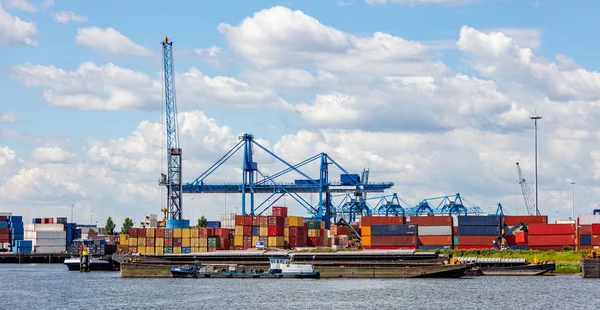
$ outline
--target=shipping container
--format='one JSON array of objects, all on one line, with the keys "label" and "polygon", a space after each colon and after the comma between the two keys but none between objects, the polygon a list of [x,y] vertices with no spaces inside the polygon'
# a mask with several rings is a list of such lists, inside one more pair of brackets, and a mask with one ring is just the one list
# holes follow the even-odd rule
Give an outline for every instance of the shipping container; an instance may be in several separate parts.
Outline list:
[{"label": "shipping container", "polygon": [[291,227],[303,227],[304,221],[303,217],[299,216],[289,216],[288,219],[290,228]]},{"label": "shipping container", "polygon": [[477,215],[470,215],[466,216],[458,216],[457,219],[458,227],[463,226],[501,226],[501,217],[494,215],[485,215],[481,216]]},{"label": "shipping container", "polygon": [[581,225],[591,225],[595,223],[600,223],[600,215],[591,215],[587,214],[589,215],[580,215],[578,219],[578,224]]},{"label": "shipping container", "polygon": [[243,225],[246,226],[252,226],[253,222],[253,216],[249,215],[245,215],[247,216],[244,216],[244,220]]},{"label": "shipping container", "polygon": [[282,226],[269,226],[268,229],[268,235],[269,237],[274,236],[284,236],[284,227]]},{"label": "shipping container", "polygon": [[[258,226],[252,226],[252,234],[250,235],[254,236],[258,236],[256,237],[260,236],[260,227]],[[269,229],[271,228],[270,226]]]},{"label": "shipping container", "polygon": [[279,226],[284,227],[285,218],[280,216],[269,216],[268,219],[268,225],[269,227],[274,226]]},{"label": "shipping container", "polygon": [[452,216],[411,216],[409,219],[409,223],[421,226],[452,226],[453,222],[453,220]]},{"label": "shipping container", "polygon": [[43,231],[54,232],[58,232],[65,231],[65,225],[63,224],[25,224],[24,227],[24,231],[38,231],[42,232]]},{"label": "shipping container", "polygon": [[498,235],[486,235],[488,236],[482,235],[459,235],[458,238],[458,244],[461,245],[478,245],[493,246],[492,243],[497,237],[498,239]]},{"label": "shipping container", "polygon": [[529,224],[528,229],[529,237],[536,235],[575,235],[575,224]]},{"label": "shipping container", "polygon": [[235,225],[238,226],[244,226],[245,220],[244,216],[242,215],[235,215]]},{"label": "shipping container", "polygon": [[417,249],[426,251],[435,250],[445,250],[452,249],[452,245],[419,245],[418,244]]},{"label": "shipping container", "polygon": [[371,236],[388,236],[409,235],[415,235],[417,230],[416,225],[404,224],[406,225],[375,225],[371,226]]},{"label": "shipping container", "polygon": [[583,226],[579,226],[579,234],[582,235],[592,235],[592,225],[581,225]]},{"label": "shipping container", "polygon": [[459,250],[478,250],[489,249],[493,249],[493,245],[457,245],[455,248]]},{"label": "shipping container", "polygon": [[590,235],[580,235],[579,238],[579,244],[582,245],[592,245],[592,236]]},{"label": "shipping container", "polygon": [[282,236],[269,236],[268,239],[268,246],[271,247],[283,247],[284,245],[284,237]]},{"label": "shipping container", "polygon": [[405,217],[393,216],[363,216],[360,221],[363,226],[376,225],[398,225],[405,224]]},{"label": "shipping container", "polygon": [[600,224],[594,223],[590,225],[592,226],[591,227],[592,233],[590,234],[596,235],[600,235]]},{"label": "shipping container", "polygon": [[424,236],[419,235],[418,238],[418,245],[446,245],[451,246],[452,244],[452,236],[438,236],[434,235]]},{"label": "shipping container", "polygon": [[523,231],[517,231],[515,234],[515,242],[518,243],[528,243],[528,233]]},{"label": "shipping container", "polygon": [[394,235],[392,236],[388,235],[386,236],[371,236],[371,246],[393,246],[412,245],[416,246],[416,235]]},{"label": "shipping container", "polygon": [[[528,243],[530,247],[535,246],[561,246],[565,245],[574,246],[575,244],[575,239],[574,235],[535,235],[530,233],[528,237]],[[555,223],[550,225],[556,225]]]},{"label": "shipping container", "polygon": [[488,236],[492,235],[499,236],[500,234],[500,226],[469,226],[466,225],[462,226],[458,226],[458,235],[461,236],[465,235],[466,236]]},{"label": "shipping container", "polygon": [[221,228],[221,222],[219,221],[207,221],[206,226],[208,228]]},{"label": "shipping container", "polygon": [[452,236],[452,226],[425,226],[417,225],[417,234],[420,236]]},{"label": "shipping container", "polygon": [[534,224],[547,224],[548,220],[547,216],[535,216],[531,215],[531,216],[527,215],[519,216],[513,216],[505,215],[504,218],[504,225],[509,226],[513,226],[518,224],[522,221],[525,225]]},{"label": "shipping container", "polygon": [[283,206],[273,206],[272,209],[272,215],[275,216],[287,217],[288,215],[288,208]]}]

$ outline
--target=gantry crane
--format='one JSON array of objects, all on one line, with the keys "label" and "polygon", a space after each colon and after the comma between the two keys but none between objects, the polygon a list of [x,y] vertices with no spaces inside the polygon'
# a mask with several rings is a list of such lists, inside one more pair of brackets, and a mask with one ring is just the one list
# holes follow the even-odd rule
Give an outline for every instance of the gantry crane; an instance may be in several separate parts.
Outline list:
[{"label": "gantry crane", "polygon": [[540,215],[539,212],[536,207],[531,192],[527,183],[525,179],[522,174],[519,163],[517,161],[516,165],[519,181],[523,195],[528,215]]},{"label": "gantry crane", "polygon": [[167,202],[166,207],[168,220],[182,220],[182,153],[179,144],[177,125],[177,114],[174,75],[172,42],[165,36],[162,44],[163,48],[164,74],[165,115],[167,162],[167,173],[161,173],[161,177],[159,184],[167,187]]}]

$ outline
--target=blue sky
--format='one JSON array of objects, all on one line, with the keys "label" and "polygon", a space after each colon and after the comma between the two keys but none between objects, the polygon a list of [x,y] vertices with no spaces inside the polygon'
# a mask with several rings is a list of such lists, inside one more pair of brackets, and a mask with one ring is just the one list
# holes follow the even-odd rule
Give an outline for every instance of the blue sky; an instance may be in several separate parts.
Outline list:
[{"label": "blue sky", "polygon": [[[192,171],[185,177],[193,180],[206,164],[225,152],[221,147],[241,132],[250,132],[291,157],[329,150],[357,170],[370,165],[385,178],[405,185],[395,191],[413,202],[442,191],[466,192],[482,205],[495,205],[497,199],[511,202],[515,214],[523,210],[512,159],[525,161],[524,170],[532,177],[531,125],[525,116],[537,110],[548,116],[542,143],[544,152],[543,167],[560,167],[539,176],[548,193],[541,198],[556,217],[570,216],[568,178],[583,180],[582,189],[586,194],[579,213],[587,212],[600,192],[597,188],[594,114],[587,114],[597,101],[598,63],[590,33],[600,25],[595,15],[600,5],[594,0],[567,7],[562,1],[525,0],[369,1],[203,1],[166,5],[164,1],[107,1],[99,2],[2,0],[2,12],[36,27],[34,33],[17,33],[11,24],[0,25],[0,81],[4,90],[0,105],[0,115],[14,115],[17,120],[0,122],[0,146],[15,152],[1,175],[5,192],[16,189],[6,184],[18,181],[24,187],[48,186],[39,180],[61,180],[59,197],[41,198],[34,193],[5,199],[4,205],[15,210],[25,203],[28,214],[60,212],[70,198],[91,210],[109,202],[115,207],[102,212],[120,217],[128,216],[118,208],[139,196],[148,204],[161,195],[153,189],[151,195],[119,188],[124,198],[104,196],[116,191],[105,178],[93,181],[81,171],[104,170],[112,181],[124,178],[150,188],[159,169],[134,167],[120,161],[124,155],[133,162],[160,161],[146,150],[154,150],[161,137],[146,127],[133,133],[144,122],[159,123],[161,115],[160,84],[162,64],[160,42],[166,34],[174,42],[179,111],[199,114],[215,120],[188,120],[182,140],[196,147],[188,152]],[[89,61],[108,73],[107,63],[131,73],[113,81],[108,77],[59,76],[53,68],[70,72]],[[89,109],[82,105],[61,106],[61,101],[78,98],[114,99],[123,106]],[[53,148],[53,160],[33,156],[37,148]],[[370,139],[368,151],[347,146],[355,139]],[[447,184],[430,175],[457,175],[466,175]],[[56,15],[71,12],[76,19],[58,23]],[[533,53],[530,62],[519,61],[516,51]],[[214,46],[218,48],[213,56],[196,53]],[[49,90],[59,97],[52,102],[42,94]],[[481,147],[493,138],[494,151]],[[106,185],[105,193],[95,193],[95,187]],[[291,25],[286,22],[294,11],[297,17]],[[25,64],[40,66],[27,73]],[[377,42],[376,33],[390,35]],[[248,28],[240,23],[248,18]],[[227,23],[229,31],[218,26]],[[389,65],[381,59],[390,56]],[[513,38],[508,45],[502,38]],[[28,37],[36,44],[24,43]]]}]

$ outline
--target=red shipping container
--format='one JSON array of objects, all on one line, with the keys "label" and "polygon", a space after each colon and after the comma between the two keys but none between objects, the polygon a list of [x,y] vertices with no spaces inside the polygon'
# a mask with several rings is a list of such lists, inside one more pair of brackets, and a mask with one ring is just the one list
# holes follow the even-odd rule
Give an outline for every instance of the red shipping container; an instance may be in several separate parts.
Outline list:
[{"label": "red shipping container", "polygon": [[591,225],[592,229],[592,235],[600,235],[600,223],[594,223]]},{"label": "red shipping container", "polygon": [[372,225],[376,225],[405,224],[405,217],[393,216],[363,216],[361,219],[361,224],[367,226]]},{"label": "red shipping container", "polygon": [[274,216],[278,216],[287,217],[288,215],[288,208],[283,206],[273,206],[272,209],[272,215]]},{"label": "red shipping container", "polygon": [[252,226],[260,226],[260,216],[253,216],[252,219]]},{"label": "red shipping container", "polygon": [[168,238],[172,238],[173,236],[173,229],[171,228],[166,228],[165,231],[165,236],[163,237]]},{"label": "red shipping container", "polygon": [[592,245],[595,246],[600,246],[600,235],[592,235]]},{"label": "red shipping container", "polygon": [[146,238],[146,246],[149,247],[154,247],[155,245],[155,239],[153,238]]},{"label": "red shipping container", "polygon": [[229,238],[229,236],[231,229],[225,228],[215,228],[214,231],[214,236],[218,236],[222,238]]},{"label": "red shipping container", "polygon": [[523,231],[517,231],[515,237],[516,237],[515,240],[517,243],[528,243],[528,233],[527,233]]},{"label": "red shipping container", "polygon": [[458,228],[459,227],[455,226],[453,228],[453,236],[458,236]]},{"label": "red shipping container", "polygon": [[418,236],[418,244],[421,245],[452,245],[453,239],[452,241],[453,236]]},{"label": "red shipping container", "polygon": [[138,236],[137,228],[130,228],[128,232],[130,238],[137,238]]},{"label": "red shipping container", "polygon": [[321,238],[315,237],[310,237],[308,238],[307,239],[307,246],[312,247],[321,246]]},{"label": "red shipping container", "polygon": [[458,237],[458,244],[461,245],[477,245],[492,246],[492,242],[499,236],[464,236],[462,235]]},{"label": "red shipping container", "polygon": [[531,233],[528,237],[528,242],[529,246],[562,246],[566,245],[573,246],[575,245],[575,237],[572,235],[531,235]]},{"label": "red shipping container", "polygon": [[252,243],[252,236],[244,236],[243,239],[243,246],[246,247],[253,247],[254,245]]},{"label": "red shipping container", "polygon": [[579,235],[592,235],[592,225],[581,225],[583,226],[579,226]]},{"label": "red shipping container", "polygon": [[173,246],[176,247],[181,247],[182,245],[182,238],[172,238],[173,242]]},{"label": "red shipping container", "polygon": [[0,216],[0,222],[7,222],[7,217],[5,216]]},{"label": "red shipping container", "polygon": [[0,242],[5,243],[9,242],[9,234],[0,234]]},{"label": "red shipping container", "polygon": [[172,247],[173,245],[173,239],[171,238],[164,238],[164,246],[167,247]]},{"label": "red shipping container", "polygon": [[260,216],[260,225],[258,226],[263,227],[267,227],[268,225],[268,217],[266,216]]},{"label": "red shipping container", "polygon": [[337,236],[340,235],[348,235],[350,234],[350,230],[347,226],[343,226],[331,225],[330,231],[331,235]]},{"label": "red shipping container", "polygon": [[243,235],[246,236],[252,236],[252,226],[243,226]]},{"label": "red shipping container", "polygon": [[156,228],[155,231],[155,238],[164,238],[165,236],[165,229],[163,228]]},{"label": "red shipping container", "polygon": [[528,229],[529,237],[536,235],[575,235],[575,224],[529,224]]},{"label": "red shipping container", "polygon": [[230,245],[229,238],[227,237],[225,238],[221,237],[220,240],[220,250],[228,250],[230,249]]},{"label": "red shipping container", "polygon": [[268,219],[268,226],[279,226],[284,227],[285,219],[284,217],[278,216],[269,216]]},{"label": "red shipping container", "polygon": [[457,244],[456,249],[460,250],[464,250],[483,249],[493,249],[493,245],[490,244],[489,246],[485,245],[458,245]]},{"label": "red shipping container", "polygon": [[413,235],[402,235],[398,236],[371,236],[371,246],[393,246],[412,245],[416,245],[416,237]]},{"label": "red shipping container", "polygon": [[239,226],[243,226],[245,222],[244,217],[243,215],[235,215],[235,225]]},{"label": "red shipping container", "polygon": [[10,233],[9,228],[0,228],[0,234],[8,234]]},{"label": "red shipping container", "polygon": [[516,225],[521,222],[522,222],[527,225],[532,224],[546,224],[548,223],[547,218],[547,216],[510,216],[506,215],[505,217],[504,215],[504,224],[507,226],[512,226]]},{"label": "red shipping container", "polygon": [[284,229],[286,229],[282,226],[269,226],[268,229],[268,236],[284,236]]},{"label": "red shipping container", "polygon": [[409,219],[410,224],[412,224],[424,226],[452,226],[453,222],[453,218],[450,216],[411,216]]},{"label": "red shipping container", "polygon": [[290,237],[299,236],[304,236],[304,229],[301,227],[289,227],[289,235]]},{"label": "red shipping container", "polygon": [[246,226],[252,226],[253,224],[253,216],[249,215],[245,216],[244,217],[244,221],[243,225]]}]

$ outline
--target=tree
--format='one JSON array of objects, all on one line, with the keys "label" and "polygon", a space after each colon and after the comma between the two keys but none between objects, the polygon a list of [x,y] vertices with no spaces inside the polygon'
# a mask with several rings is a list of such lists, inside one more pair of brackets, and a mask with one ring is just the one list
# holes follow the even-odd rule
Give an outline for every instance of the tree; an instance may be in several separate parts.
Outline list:
[{"label": "tree", "polygon": [[105,234],[108,235],[112,235],[114,234],[114,230],[116,226],[113,221],[111,217],[108,217],[105,226]]},{"label": "tree", "polygon": [[131,218],[127,217],[126,219],[125,217],[123,224],[122,223],[121,233],[124,234],[128,234],[130,228],[134,226],[133,220]]},{"label": "tree", "polygon": [[198,220],[198,225],[196,226],[201,227],[206,227],[207,225],[207,219],[203,216],[201,216]]}]

